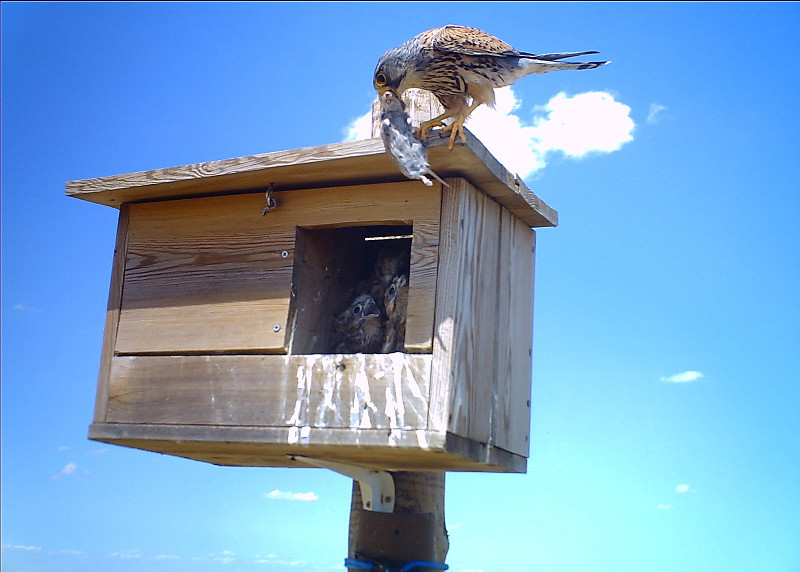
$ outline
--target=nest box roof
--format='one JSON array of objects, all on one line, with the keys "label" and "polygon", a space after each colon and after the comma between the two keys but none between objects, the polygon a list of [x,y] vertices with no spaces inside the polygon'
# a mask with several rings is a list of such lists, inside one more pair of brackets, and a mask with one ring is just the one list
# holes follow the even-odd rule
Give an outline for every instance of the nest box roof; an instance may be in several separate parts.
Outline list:
[{"label": "nest box roof", "polygon": [[[117,208],[124,203],[260,191],[274,184],[277,191],[319,187],[331,187],[407,180],[386,154],[380,138],[298,149],[106,177],[68,182],[66,195]],[[449,139],[431,135],[427,142],[429,160],[432,170],[444,178],[461,177],[505,207],[530,227],[552,227],[557,225],[558,214],[531,191],[522,180],[510,172],[494,158],[477,138],[468,131],[466,144],[456,144],[452,152],[446,148]]]}]

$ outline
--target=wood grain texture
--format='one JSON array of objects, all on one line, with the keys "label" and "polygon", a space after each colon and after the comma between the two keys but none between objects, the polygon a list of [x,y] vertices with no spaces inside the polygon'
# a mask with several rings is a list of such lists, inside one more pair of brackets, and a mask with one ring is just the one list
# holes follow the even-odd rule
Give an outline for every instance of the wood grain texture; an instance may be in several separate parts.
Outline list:
[{"label": "wood grain texture", "polygon": [[444,192],[434,342],[429,427],[524,455],[528,453],[529,411],[531,366],[533,277],[532,231],[505,210],[465,182],[454,181]]},{"label": "wood grain texture", "polygon": [[427,431],[396,429],[389,433],[384,429],[358,429],[312,428],[303,433],[301,440],[290,444],[289,437],[294,428],[280,427],[254,427],[96,423],[90,427],[89,436],[92,440],[178,456],[223,466],[280,467],[310,467],[293,456],[301,456],[349,463],[386,470],[457,471],[477,471],[525,473],[527,463],[525,458],[500,449],[452,435]]},{"label": "wood grain texture", "polygon": [[373,355],[243,356],[143,356],[117,357],[113,359],[106,420],[110,423],[141,424],[290,427],[287,439],[288,444],[300,442],[310,428],[399,429],[424,430],[427,424],[428,396],[431,356],[396,353]]},{"label": "wood grain texture", "polygon": [[120,311],[124,277],[125,258],[127,250],[130,205],[122,205],[119,214],[108,299],[105,321],[94,413],[94,422],[102,422],[106,420],[109,392],[109,384],[120,316]]},{"label": "wood grain texture", "polygon": [[503,301],[498,309],[497,321],[499,333],[496,358],[498,363],[496,375],[497,385],[496,396],[498,412],[493,418],[497,425],[493,429],[497,446],[526,457],[529,455],[530,437],[533,328],[535,233],[504,209],[501,214],[500,279],[498,283],[498,300]]},{"label": "wood grain texture", "polygon": [[[331,188],[335,186],[398,181],[407,181],[385,153],[382,140],[372,139],[291,150],[161,169],[67,182],[66,195],[118,208],[124,203],[219,194],[233,194],[263,189],[274,183],[280,191],[319,187]],[[466,130],[467,144],[458,142],[452,151],[447,150],[447,140],[434,133],[427,140],[431,168],[441,177],[459,177],[467,179],[477,188],[503,205],[530,227],[552,227],[558,224],[557,212],[543,202],[521,180],[502,165],[473,134]]]},{"label": "wood grain texture", "polygon": [[[143,354],[245,352],[288,353],[296,311],[291,311],[292,299],[304,288],[316,288],[318,284],[294,283],[296,228],[339,228],[362,225],[414,225],[407,343],[417,351],[430,351],[436,277],[435,262],[440,212],[440,191],[411,182],[340,188],[334,196],[328,188],[276,193],[279,207],[262,217],[263,194],[223,196],[131,204],[120,320],[115,350],[119,354]],[[321,299],[323,310],[333,313],[335,300]],[[331,248],[347,249],[347,245],[332,243]],[[307,280],[322,274],[299,274]]]}]

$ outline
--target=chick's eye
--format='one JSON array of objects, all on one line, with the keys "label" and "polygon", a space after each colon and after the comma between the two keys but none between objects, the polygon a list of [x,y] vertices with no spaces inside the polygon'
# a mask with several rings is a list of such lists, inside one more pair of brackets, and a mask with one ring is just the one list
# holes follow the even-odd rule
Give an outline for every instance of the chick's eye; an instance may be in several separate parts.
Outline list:
[{"label": "chick's eye", "polygon": [[377,86],[381,87],[387,84],[387,79],[386,75],[382,72],[378,72],[375,77],[375,82]]},{"label": "chick's eye", "polygon": [[354,306],[353,310],[353,314],[356,315],[356,314],[360,314],[362,310],[362,306],[358,304]]},{"label": "chick's eye", "polygon": [[394,295],[396,291],[396,289],[395,285],[391,285],[388,290],[388,292],[390,295]]}]

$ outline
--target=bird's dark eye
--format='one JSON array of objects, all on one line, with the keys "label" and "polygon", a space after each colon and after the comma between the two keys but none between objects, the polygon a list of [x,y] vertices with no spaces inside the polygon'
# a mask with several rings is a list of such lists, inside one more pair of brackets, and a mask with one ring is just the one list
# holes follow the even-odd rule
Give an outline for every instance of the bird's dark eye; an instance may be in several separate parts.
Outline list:
[{"label": "bird's dark eye", "polygon": [[396,287],[394,284],[390,286],[388,290],[389,295],[394,295],[396,291]]},{"label": "bird's dark eye", "polygon": [[382,72],[378,72],[375,76],[375,84],[380,87],[386,85],[388,80],[387,79],[386,75]]},{"label": "bird's dark eye", "polygon": [[358,304],[354,306],[353,310],[353,314],[355,315],[360,314],[362,310],[362,306],[359,304]]}]

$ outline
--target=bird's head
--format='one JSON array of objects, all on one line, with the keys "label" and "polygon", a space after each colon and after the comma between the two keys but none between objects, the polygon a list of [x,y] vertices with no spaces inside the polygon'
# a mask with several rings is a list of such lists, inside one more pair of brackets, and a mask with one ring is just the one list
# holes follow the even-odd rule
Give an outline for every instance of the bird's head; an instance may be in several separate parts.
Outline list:
[{"label": "bird's head", "polygon": [[399,97],[407,87],[403,84],[407,73],[412,65],[412,58],[409,50],[405,48],[405,45],[389,50],[381,56],[375,69],[373,80],[373,84],[380,96],[388,90],[394,91]]},{"label": "bird's head", "polygon": [[408,291],[408,281],[405,275],[400,275],[393,278],[386,290],[384,304],[389,317],[395,316],[398,312],[404,315],[407,307]]},{"label": "bird's head", "polygon": [[358,322],[374,318],[381,318],[380,310],[371,295],[361,295],[354,300],[349,309],[350,318],[354,321]]}]

